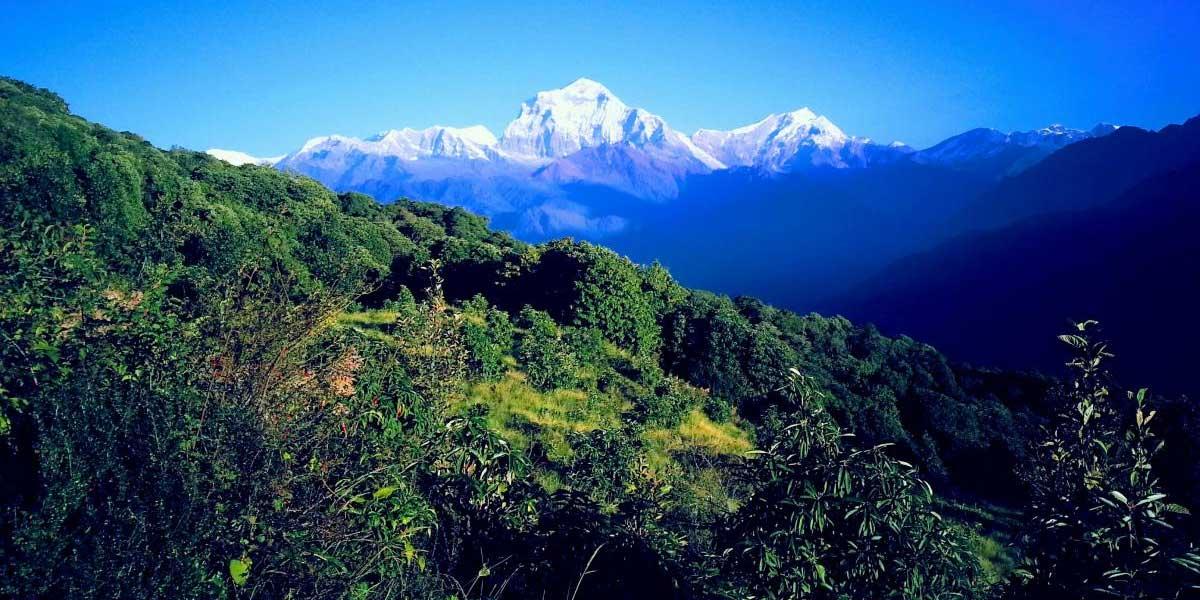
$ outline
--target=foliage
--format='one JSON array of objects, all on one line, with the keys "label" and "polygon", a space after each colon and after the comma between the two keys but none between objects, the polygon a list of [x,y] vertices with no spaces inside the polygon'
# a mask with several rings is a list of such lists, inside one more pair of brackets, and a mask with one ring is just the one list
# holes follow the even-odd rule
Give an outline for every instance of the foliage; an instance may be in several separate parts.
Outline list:
[{"label": "foliage", "polygon": [[577,381],[577,363],[576,358],[569,345],[563,340],[559,327],[549,315],[528,306],[520,312],[518,319],[519,334],[516,339],[515,353],[518,361],[525,367],[530,383],[542,390],[570,387]]},{"label": "foliage", "polygon": [[483,296],[478,295],[463,306],[463,337],[469,356],[469,365],[473,373],[484,380],[496,380],[505,372],[504,358],[512,351],[514,330],[507,313],[490,307]]},{"label": "foliage", "polygon": [[754,493],[733,518],[726,537],[731,543],[727,559],[743,574],[725,594],[734,598],[935,598],[967,596],[977,589],[978,563],[963,532],[946,522],[932,509],[933,489],[917,477],[912,466],[888,456],[881,445],[858,450],[844,446],[845,435],[826,413],[809,381],[793,370],[788,394],[797,405],[789,423],[769,436],[752,471]]},{"label": "foliage", "polygon": [[[336,194],[303,177],[251,165],[236,167],[186,149],[167,151],[76,117],[50,92],[0,77],[0,516],[0,595],[5,597],[156,598],[467,598],[852,597],[967,597],[987,593],[1013,553],[1028,552],[1021,593],[1043,591],[1049,564],[1073,593],[1102,580],[1109,591],[1149,597],[1195,561],[1182,541],[1195,525],[1161,533],[1174,507],[1160,493],[1194,500],[1200,479],[1180,456],[1194,448],[1195,406],[1177,399],[1155,414],[1143,394],[1117,404],[1090,382],[1070,397],[1105,416],[1088,420],[1088,445],[1070,436],[1081,424],[1053,428],[1058,472],[1035,462],[1032,493],[1020,484],[1048,413],[1046,377],[955,365],[926,345],[832,318],[781,311],[749,298],[732,299],[685,289],[659,264],[643,267],[599,246],[565,239],[536,247],[520,243],[461,209],[401,200],[385,206],[359,194]],[[1048,514],[1082,525],[1030,533],[1026,547],[999,549],[1010,533],[1031,493],[1040,525]],[[1159,453],[1151,420],[1171,443]]]},{"label": "foliage", "polygon": [[1033,490],[1029,549],[1025,563],[1018,569],[1014,595],[1033,598],[1068,597],[1175,598],[1184,590],[1200,584],[1200,557],[1180,539],[1172,522],[1189,513],[1186,508],[1170,502],[1152,468],[1152,459],[1162,448],[1150,426],[1158,413],[1149,406],[1145,388],[1129,394],[1130,404],[1123,406],[1112,399],[1104,362],[1111,357],[1106,344],[1089,340],[1088,333],[1095,322],[1078,323],[1076,332],[1059,337],[1075,351],[1070,365],[1077,375],[1063,392],[1065,402],[1041,446],[1041,454],[1030,472]]},{"label": "foliage", "polygon": [[[610,250],[585,243],[578,244],[563,240],[548,244],[540,252],[537,263],[523,279],[522,286],[533,291],[536,306],[541,307],[559,321],[582,327],[594,327],[601,331],[609,341],[637,352],[648,353],[657,350],[660,335],[655,308],[665,307],[664,291],[655,298],[644,293],[644,288],[652,288],[655,284],[645,281],[647,274]],[[650,275],[662,279],[661,271]]]}]

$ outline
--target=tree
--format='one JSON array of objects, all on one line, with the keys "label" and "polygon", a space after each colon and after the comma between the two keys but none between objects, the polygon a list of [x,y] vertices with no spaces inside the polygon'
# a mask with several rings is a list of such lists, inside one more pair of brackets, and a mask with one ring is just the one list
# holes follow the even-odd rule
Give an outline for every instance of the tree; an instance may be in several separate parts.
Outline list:
[{"label": "tree", "polygon": [[577,366],[574,356],[562,338],[559,328],[552,318],[546,313],[527,306],[519,314],[518,323],[522,330],[516,339],[515,351],[517,360],[524,368],[530,383],[540,389],[547,390],[570,386],[575,380]]},{"label": "tree", "polygon": [[1047,431],[1037,459],[1029,474],[1032,490],[1031,525],[1024,535],[1028,553],[1011,587],[1011,596],[1022,598],[1175,598],[1197,583],[1196,575],[1200,573],[1200,558],[1176,536],[1173,521],[1188,513],[1184,507],[1169,503],[1152,468],[1152,458],[1162,448],[1150,426],[1158,413],[1149,407],[1145,388],[1128,394],[1125,407],[1113,400],[1104,363],[1111,356],[1105,343],[1092,341],[1087,334],[1096,322],[1088,321],[1078,324],[1075,332],[1059,338],[1073,349],[1074,357],[1068,364],[1076,376],[1062,391],[1063,407]]},{"label": "tree", "polygon": [[504,358],[511,351],[513,342],[513,328],[506,313],[489,307],[485,298],[478,295],[463,305],[463,340],[468,352],[468,364],[475,374],[485,380],[497,380],[505,371]]},{"label": "tree", "polygon": [[524,282],[537,307],[545,310],[561,323],[598,329],[613,343],[638,353],[655,353],[659,348],[661,337],[656,306],[662,306],[672,297],[662,273],[655,271],[648,280],[644,280],[642,273],[627,259],[607,249],[589,244],[562,240],[547,245]]},{"label": "tree", "polygon": [[725,535],[728,544],[725,556],[737,577],[722,577],[724,597],[766,599],[821,598],[943,598],[971,596],[980,582],[980,566],[970,550],[964,530],[943,520],[932,508],[933,492],[909,464],[889,457],[884,445],[858,450],[844,445],[845,435],[824,409],[811,381],[794,369],[786,393],[795,404],[789,424],[767,434],[768,439],[752,464],[754,494],[735,515]]}]

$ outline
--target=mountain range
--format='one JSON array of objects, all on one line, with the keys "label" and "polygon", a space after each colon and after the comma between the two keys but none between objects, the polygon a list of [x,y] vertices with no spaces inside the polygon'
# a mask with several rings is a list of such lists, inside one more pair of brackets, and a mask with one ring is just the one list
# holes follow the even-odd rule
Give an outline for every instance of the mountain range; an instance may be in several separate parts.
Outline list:
[{"label": "mountain range", "polygon": [[[1122,361],[1127,379],[1158,382],[1169,390],[1199,392],[1183,377],[1191,351],[1182,340],[1200,331],[1178,319],[1200,296],[1192,232],[1200,227],[1195,190],[1200,188],[1200,117],[1155,131],[1103,123],[1085,131],[1056,125],[1028,131],[970,130],[923,149],[852,136],[809,108],[769,115],[756,123],[726,131],[705,128],[686,136],[652,113],[626,105],[602,84],[583,79],[528,99],[499,138],[483,127],[394,130],[364,139],[341,136],[315,138],[281,159],[263,159],[215,150],[209,152],[229,162],[263,164],[307,174],[340,191],[360,191],[385,201],[406,197],[459,206],[489,216],[494,224],[532,242],[567,234],[599,241],[641,263],[660,262],[683,283],[733,295],[749,294],[792,309],[844,315],[929,342],[963,360],[1015,368],[1057,369],[1059,353],[1045,331],[1062,329],[1070,319],[1099,319],[1118,347],[1136,357]],[[1189,335],[1164,341],[1162,331],[1184,331]]]},{"label": "mountain range", "polygon": [[1195,234],[1200,227],[1200,117],[1153,132],[1127,127],[1107,137],[1067,146],[1028,170],[985,191],[956,219],[969,225],[959,233],[931,247],[882,266],[846,292],[811,306],[875,322],[886,330],[917,336],[964,360],[1000,366],[1049,368],[1062,357],[1056,342],[1040,333],[1048,329],[1061,329],[1071,320],[1097,319],[1120,352],[1129,386],[1155,382],[1163,392],[1200,392],[1189,379],[1194,360],[1193,340],[1200,336],[1200,323],[1189,316],[1200,297],[1200,245]]},{"label": "mountain range", "polygon": [[1067,144],[1111,132],[1115,127],[1104,125],[1085,131],[1056,125],[1033,131],[1007,133],[984,129],[972,130],[920,151],[898,142],[884,144],[846,133],[826,117],[806,108],[770,115],[753,124],[726,131],[703,128],[690,136],[672,128],[663,117],[625,103],[601,83],[583,77],[562,88],[541,92],[522,103],[517,116],[498,137],[482,125],[389,130],[366,138],[332,135],[312,138],[297,150],[276,158],[258,158],[236,151],[213,149],[208,153],[234,164],[265,164],[306,174],[337,190],[365,192],[384,202],[407,196],[461,206],[493,218],[495,224],[533,241],[565,234],[599,238],[626,230],[649,203],[658,203],[679,198],[694,179],[717,172],[747,170],[763,177],[830,169],[859,169],[903,163],[938,166],[994,177],[1018,172]]}]

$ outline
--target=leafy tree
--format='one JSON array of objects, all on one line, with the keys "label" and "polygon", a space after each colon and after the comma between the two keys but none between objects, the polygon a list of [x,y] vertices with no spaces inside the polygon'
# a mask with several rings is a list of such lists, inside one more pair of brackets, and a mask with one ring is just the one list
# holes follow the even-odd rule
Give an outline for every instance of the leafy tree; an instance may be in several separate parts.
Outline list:
[{"label": "leafy tree", "polygon": [[469,367],[481,378],[487,380],[496,380],[505,371],[504,358],[513,348],[513,328],[506,313],[489,307],[486,300],[483,296],[478,295],[463,305],[463,339],[469,355]]},{"label": "leafy tree", "polygon": [[579,364],[599,366],[605,364],[605,350],[604,345],[605,341],[602,332],[595,328],[573,327],[565,330],[564,340]]},{"label": "leafy tree", "polygon": [[[613,344],[641,353],[656,353],[660,342],[660,330],[656,309],[666,301],[663,297],[670,292],[663,291],[657,301],[643,291],[644,277],[631,262],[609,250],[586,243],[563,240],[550,243],[542,249],[537,262],[523,279],[522,285],[536,300],[535,305],[545,310],[561,323],[599,329]],[[659,287],[667,286],[660,276]]]},{"label": "leafy tree", "polygon": [[520,313],[518,320],[520,331],[516,338],[515,351],[517,360],[525,370],[531,384],[543,390],[568,387],[576,381],[576,361],[568,346],[562,338],[559,328],[552,318],[546,313],[527,306]]},{"label": "leafy tree", "polygon": [[695,409],[704,407],[708,399],[703,391],[688,385],[684,381],[672,376],[664,376],[641,394],[635,398],[635,404],[642,413],[646,423],[669,428],[677,427],[686,415]]},{"label": "leafy tree", "polygon": [[576,489],[586,492],[603,507],[614,509],[616,504],[629,493],[631,487],[636,485],[639,457],[644,453],[644,443],[637,432],[624,429],[604,429],[583,433],[573,433],[572,445],[575,453],[567,478]]},{"label": "leafy tree", "polygon": [[1127,409],[1113,399],[1104,362],[1111,356],[1105,343],[1089,340],[1088,333],[1096,322],[1088,321],[1078,324],[1075,332],[1060,337],[1075,353],[1069,364],[1076,376],[1063,392],[1064,406],[1048,430],[1030,474],[1033,491],[1027,555],[1014,583],[1012,596],[1027,598],[1177,598],[1187,589],[1195,589],[1200,573],[1200,557],[1182,545],[1171,522],[1188,513],[1185,508],[1169,502],[1152,467],[1152,458],[1162,448],[1150,426],[1158,413],[1147,405],[1146,389],[1130,394]]},{"label": "leafy tree", "polygon": [[936,598],[965,596],[975,592],[980,569],[964,532],[943,520],[932,508],[933,494],[929,485],[917,477],[914,467],[888,456],[884,445],[855,450],[844,445],[845,435],[824,410],[812,383],[793,369],[788,396],[796,403],[788,424],[770,434],[753,464],[754,491],[747,503],[733,517],[725,537],[731,544],[725,555],[741,576],[717,581],[734,584],[723,589],[723,596],[743,598]]}]

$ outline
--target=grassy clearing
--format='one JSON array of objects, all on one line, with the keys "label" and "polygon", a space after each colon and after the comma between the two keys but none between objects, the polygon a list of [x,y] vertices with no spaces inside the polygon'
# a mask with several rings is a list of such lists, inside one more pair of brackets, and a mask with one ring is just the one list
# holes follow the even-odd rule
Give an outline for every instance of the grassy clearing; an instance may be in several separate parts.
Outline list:
[{"label": "grassy clearing", "polygon": [[[604,392],[562,389],[545,392],[530,386],[514,358],[506,356],[503,363],[510,369],[499,381],[477,382],[469,385],[467,393],[453,404],[455,411],[477,405],[488,406],[488,425],[517,448],[542,452],[553,465],[564,466],[572,461],[574,453],[569,441],[571,434],[622,427],[631,403],[626,399],[644,393],[641,384],[619,374]],[[714,457],[740,455],[752,449],[751,436],[733,423],[715,423],[698,409],[686,415],[677,427],[650,429],[643,434],[648,446],[645,460],[653,476],[687,481],[711,507],[731,505],[724,491],[715,471],[702,477],[676,460],[678,453],[690,452]],[[383,329],[395,322],[400,313],[393,311],[344,312],[336,319],[340,326],[351,328],[369,338],[399,343]],[[543,488],[551,491],[565,485],[553,467],[539,471],[535,476]],[[606,341],[603,354],[610,361],[630,361],[632,356],[626,351]],[[434,347],[418,343],[404,350],[416,356],[434,355]],[[578,374],[583,381],[595,380],[596,369],[588,366]]]},{"label": "grassy clearing", "polygon": [[672,429],[660,428],[647,431],[645,435],[649,446],[646,458],[648,468],[655,477],[667,479],[676,479],[684,475],[685,468],[673,456],[682,452],[697,452],[711,457],[740,455],[753,449],[750,435],[732,423],[715,423],[704,414],[702,410],[696,409],[687,415],[677,427]]},{"label": "grassy clearing", "polygon": [[713,456],[742,454],[752,449],[752,444],[749,435],[732,423],[715,423],[697,408],[687,415],[676,429],[653,429],[647,434],[657,448],[667,453],[693,449],[698,449],[705,453]]},{"label": "grassy clearing", "polygon": [[1017,537],[1023,518],[1022,513],[1014,509],[980,501],[970,502],[949,500],[940,497],[934,500],[938,512],[951,521],[957,522],[974,530],[971,541],[975,553],[979,558],[984,569],[985,575],[990,581],[997,582],[1006,579],[1020,560],[1019,552],[1015,548],[1018,541]]},{"label": "grassy clearing", "polygon": [[350,312],[342,313],[338,318],[338,322],[343,325],[372,328],[377,328],[395,323],[400,313],[393,311],[373,310],[371,311]]},{"label": "grassy clearing", "polygon": [[465,400],[459,403],[460,408],[480,404],[489,406],[488,425],[517,447],[527,449],[535,442],[540,444],[552,460],[568,460],[572,454],[567,438],[570,433],[582,433],[595,430],[620,427],[622,413],[630,408],[628,403],[605,395],[566,389],[542,392],[528,384],[523,373],[510,371],[499,381],[477,383],[471,386]]}]

